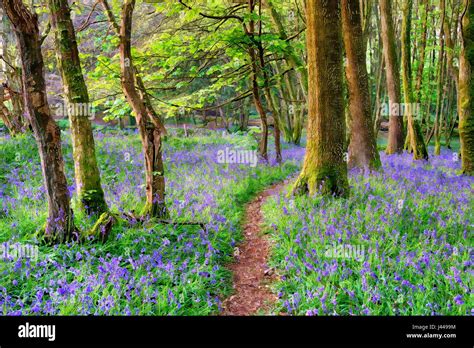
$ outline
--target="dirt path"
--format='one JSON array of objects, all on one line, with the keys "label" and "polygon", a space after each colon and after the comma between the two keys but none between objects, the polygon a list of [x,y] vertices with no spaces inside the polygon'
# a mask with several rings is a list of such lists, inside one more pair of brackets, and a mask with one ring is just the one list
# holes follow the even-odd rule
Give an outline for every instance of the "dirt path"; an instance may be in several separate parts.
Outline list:
[{"label": "dirt path", "polygon": [[233,273],[234,294],[224,301],[222,315],[239,316],[258,314],[270,314],[269,311],[273,303],[277,300],[277,296],[270,291],[269,284],[276,280],[277,276],[269,268],[267,264],[270,248],[267,236],[261,234],[261,226],[263,219],[261,208],[266,199],[271,196],[278,194],[288,181],[273,185],[258,195],[251,203],[247,205],[243,229],[244,235],[244,242],[240,244],[236,250],[235,257],[236,262],[230,265],[229,268]]}]

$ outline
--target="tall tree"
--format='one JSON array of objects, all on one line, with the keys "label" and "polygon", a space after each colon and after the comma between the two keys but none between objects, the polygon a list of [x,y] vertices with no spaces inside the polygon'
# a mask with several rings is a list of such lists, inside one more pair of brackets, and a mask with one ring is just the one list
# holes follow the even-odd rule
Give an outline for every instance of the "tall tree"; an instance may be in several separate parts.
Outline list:
[{"label": "tall tree", "polygon": [[343,71],[342,56],[343,48],[341,26],[341,11],[339,1],[308,0],[306,9],[308,65],[309,78],[308,101],[309,112],[308,117],[308,135],[305,159],[302,171],[294,186],[294,194],[313,194],[319,190],[322,194],[340,196],[349,196],[349,189],[347,175],[347,165],[344,159],[345,129],[344,103],[343,92]]},{"label": "tall tree", "polygon": [[270,88],[270,84],[269,69],[265,61],[265,50],[262,43],[262,37],[263,25],[261,17],[262,15],[262,0],[260,0],[258,4],[259,4],[259,9],[258,14],[260,19],[258,29],[258,39],[256,42],[259,60],[260,69],[262,73],[264,82],[264,93],[267,102],[267,106],[272,113],[274,121],[274,139],[275,143],[276,159],[277,163],[281,163],[282,161],[280,133],[280,114],[275,105],[273,97]]},{"label": "tall tree", "polygon": [[[454,81],[457,90],[458,86],[459,73],[458,68],[453,64],[454,58],[454,49],[455,49],[448,18],[445,13],[442,17],[443,22],[442,23],[442,34],[444,38],[446,45],[447,66],[449,74]],[[445,0],[440,0],[440,6],[445,12]],[[455,22],[457,25],[457,19],[455,15]]]},{"label": "tall tree", "polygon": [[52,117],[46,95],[46,90],[44,74],[44,64],[41,52],[41,41],[38,26],[38,16],[31,12],[20,0],[2,0],[4,8],[13,26],[17,35],[23,72],[23,83],[25,95],[25,104],[28,111],[29,122],[32,127],[39,151],[43,176],[48,204],[49,214],[45,228],[45,238],[52,242],[62,242],[71,238],[74,228],[73,213],[70,207],[70,200],[67,183],[64,171],[64,165],[61,148],[60,130]]},{"label": "tall tree", "polygon": [[378,169],[381,165],[374,134],[366,62],[365,46],[361,22],[360,4],[355,1],[342,0],[342,9],[343,36],[347,60],[346,71],[349,93],[350,132],[350,136],[348,164],[349,168],[356,167],[364,169]]},{"label": "tall tree", "polygon": [[402,32],[401,42],[402,64],[402,72],[405,109],[407,113],[408,134],[411,148],[413,152],[413,158],[416,160],[423,159],[428,160],[428,153],[424,141],[420,125],[413,115],[414,108],[412,106],[414,102],[411,75],[411,53],[410,34],[412,7],[413,3],[412,0],[404,0],[403,7]]},{"label": "tall tree", "polygon": [[469,175],[474,175],[474,81],[474,0],[464,0],[465,8],[461,24],[462,48],[460,58],[459,93],[458,97],[459,119],[459,130],[461,147],[462,173]]},{"label": "tall tree", "polygon": [[428,19],[429,7],[428,0],[421,0],[419,7],[422,14],[422,35],[420,45],[419,43],[420,50],[416,75],[415,94],[415,99],[416,103],[420,104],[421,100],[422,90],[421,90],[423,79],[423,73],[425,64],[426,48],[428,29]]},{"label": "tall tree", "polygon": [[386,81],[390,108],[389,127],[389,133],[388,142],[386,150],[387,154],[401,153],[403,151],[404,139],[404,130],[403,119],[400,114],[395,114],[393,110],[399,110],[401,101],[400,84],[400,76],[398,58],[393,24],[391,0],[380,0],[381,24],[381,34],[383,45],[383,51],[386,69]]},{"label": "tall tree", "polygon": [[107,208],[101,183],[95,152],[95,146],[91,123],[89,117],[91,117],[88,91],[82,73],[74,26],[70,15],[71,11],[67,0],[48,0],[51,17],[51,24],[55,34],[55,44],[58,67],[62,77],[64,91],[68,106],[68,115],[70,122],[77,192],[82,205],[88,214],[105,212]]},{"label": "tall tree", "polygon": [[243,25],[246,35],[251,39],[251,43],[248,47],[249,62],[251,69],[250,81],[253,99],[256,109],[260,117],[261,123],[262,135],[259,148],[260,155],[266,160],[268,159],[268,123],[265,110],[261,100],[260,89],[258,82],[259,69],[258,64],[259,64],[258,49],[259,42],[255,38],[256,34],[255,11],[256,0],[248,0],[249,21],[248,28],[244,23]]},{"label": "tall tree", "polygon": [[142,214],[148,216],[160,218],[167,217],[168,213],[166,208],[165,199],[165,184],[164,167],[162,153],[162,135],[166,133],[165,128],[160,119],[150,109],[151,105],[147,105],[147,100],[139,89],[139,84],[136,73],[131,52],[131,44],[132,22],[135,0],[125,0],[123,4],[120,31],[120,46],[121,82],[124,93],[135,114],[142,143],[145,159],[146,187],[146,205]]},{"label": "tall tree", "polygon": [[445,6],[445,2],[441,1],[441,14],[440,45],[440,51],[438,61],[438,79],[437,92],[436,111],[433,132],[435,139],[434,155],[440,155],[441,143],[441,128],[443,109],[443,95],[445,92],[442,87],[446,72],[445,67],[446,58],[445,55],[445,35],[443,35],[443,24],[445,20],[446,12]]}]

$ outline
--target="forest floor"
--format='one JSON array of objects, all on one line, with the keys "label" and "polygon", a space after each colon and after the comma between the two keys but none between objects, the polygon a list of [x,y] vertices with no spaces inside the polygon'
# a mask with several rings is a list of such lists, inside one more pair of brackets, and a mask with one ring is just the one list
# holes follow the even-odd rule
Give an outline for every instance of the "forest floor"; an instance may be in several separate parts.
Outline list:
[{"label": "forest floor", "polygon": [[277,280],[277,276],[268,265],[268,261],[271,247],[268,236],[262,233],[263,216],[261,209],[263,205],[269,197],[278,195],[284,187],[288,184],[288,180],[273,185],[262,192],[252,201],[246,207],[243,227],[244,239],[243,243],[236,248],[234,253],[236,262],[232,263],[229,268],[233,273],[233,281],[234,293],[224,301],[222,315],[233,316],[238,316],[260,314],[267,315],[271,314],[271,310],[278,297],[270,290],[270,284]]}]

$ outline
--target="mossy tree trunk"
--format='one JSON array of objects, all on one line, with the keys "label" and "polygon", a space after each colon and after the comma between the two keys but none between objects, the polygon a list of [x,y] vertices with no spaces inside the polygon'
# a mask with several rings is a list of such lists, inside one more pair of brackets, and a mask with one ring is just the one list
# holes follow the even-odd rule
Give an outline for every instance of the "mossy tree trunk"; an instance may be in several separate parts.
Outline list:
[{"label": "mossy tree trunk", "polygon": [[83,208],[88,214],[100,214],[108,210],[104,197],[104,193],[101,184],[100,174],[96,158],[94,139],[90,119],[92,116],[88,91],[82,73],[74,26],[70,14],[70,9],[67,0],[48,0],[51,17],[51,24],[55,34],[56,55],[59,69],[61,73],[66,100],[68,104],[68,115],[70,122],[77,193]]},{"label": "mossy tree trunk", "polygon": [[33,130],[40,156],[43,177],[48,205],[48,217],[45,228],[45,239],[51,242],[62,242],[71,239],[74,229],[73,212],[70,206],[70,201],[61,148],[60,130],[52,117],[46,95],[46,88],[44,74],[44,65],[41,50],[41,43],[38,25],[38,16],[30,12],[22,1],[12,0],[2,0],[3,6],[15,29],[17,36],[23,72],[23,84],[25,95],[25,104],[28,111],[29,122]]},{"label": "mossy tree trunk", "polygon": [[459,113],[459,128],[461,148],[462,172],[467,175],[474,176],[474,81],[474,18],[474,0],[464,0],[465,10],[463,14],[461,25],[462,41],[462,48],[460,58],[459,91],[458,103]]},{"label": "mossy tree trunk", "polygon": [[120,30],[120,44],[121,82],[124,93],[135,114],[139,131],[141,137],[145,160],[146,186],[146,204],[142,214],[145,216],[164,218],[168,216],[165,201],[165,184],[164,167],[162,155],[162,136],[166,131],[164,126],[159,118],[148,110],[146,102],[137,86],[137,78],[132,56],[131,51],[131,43],[132,21],[135,0],[125,0],[122,9],[122,16]]},{"label": "mossy tree trunk", "polygon": [[410,32],[412,8],[412,0],[404,0],[403,5],[402,34],[401,40],[402,56],[402,73],[403,84],[405,109],[407,113],[407,119],[409,142],[415,160],[428,160],[428,153],[424,141],[420,125],[413,114],[413,106],[414,101],[411,77],[411,55]]},{"label": "mossy tree trunk", "polygon": [[308,100],[309,113],[308,118],[308,135],[305,159],[302,171],[293,188],[295,195],[320,192],[325,195],[349,196],[349,189],[347,175],[347,164],[344,158],[345,128],[343,89],[343,66],[342,62],[343,48],[341,26],[341,10],[339,1],[309,0],[306,8],[307,30],[308,72],[309,79]]},{"label": "mossy tree trunk", "polygon": [[347,60],[346,71],[349,92],[350,134],[350,138],[348,156],[348,164],[349,168],[357,167],[363,169],[373,170],[380,168],[381,164],[374,135],[372,119],[371,108],[366,61],[365,46],[361,22],[360,6],[358,2],[347,0],[342,0],[342,9],[343,36]]},{"label": "mossy tree trunk", "polygon": [[386,154],[402,153],[404,144],[404,131],[403,118],[399,115],[395,115],[392,109],[399,109],[401,101],[400,84],[400,75],[398,59],[392,14],[392,0],[380,0],[381,24],[381,34],[383,45],[383,51],[386,68],[386,82],[390,105],[389,128],[388,145],[387,143]]}]

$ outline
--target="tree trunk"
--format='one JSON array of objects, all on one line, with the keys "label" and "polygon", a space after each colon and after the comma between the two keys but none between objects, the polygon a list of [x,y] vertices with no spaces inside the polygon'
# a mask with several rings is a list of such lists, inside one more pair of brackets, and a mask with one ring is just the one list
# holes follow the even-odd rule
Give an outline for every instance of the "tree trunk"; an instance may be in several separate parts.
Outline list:
[{"label": "tree trunk", "polygon": [[[441,35],[440,40],[440,47],[439,62],[438,75],[437,98],[437,103],[435,119],[434,128],[435,146],[434,151],[434,155],[439,156],[441,146],[440,142],[441,122],[441,118],[443,106],[442,89],[445,71],[444,64],[445,66],[444,43],[444,35]],[[445,15],[445,10],[444,3],[445,2],[441,1],[441,33],[443,30],[443,26]]]},{"label": "tree trunk", "polygon": [[[260,96],[260,92],[258,82],[258,68],[257,61],[258,59],[256,51],[254,38],[255,32],[255,22],[252,18],[249,21],[249,28],[250,29],[246,30],[247,34],[252,41],[252,45],[248,47],[248,52],[250,61],[251,69],[251,87],[254,103],[257,111],[260,117],[261,122],[262,136],[261,135],[259,150],[260,154],[264,160],[268,160],[268,124],[265,110],[262,103]],[[248,8],[250,15],[254,14],[255,2],[254,0],[248,0]]]},{"label": "tree trunk", "polygon": [[101,185],[100,174],[95,153],[95,146],[91,123],[89,119],[95,116],[90,112],[90,102],[87,88],[82,73],[74,26],[70,16],[70,9],[67,0],[49,0],[49,7],[51,15],[51,25],[55,33],[56,47],[56,53],[59,71],[61,72],[65,96],[67,99],[73,150],[76,186],[78,196],[83,207],[88,214],[100,214],[108,210]]},{"label": "tree trunk", "polygon": [[375,98],[373,123],[374,133],[374,137],[377,141],[378,134],[382,120],[381,109],[381,104],[384,99],[383,89],[384,83],[383,79],[384,75],[383,73],[385,64],[384,61],[382,53],[379,62],[379,66],[377,74],[377,84]]},{"label": "tree trunk", "polygon": [[42,171],[46,192],[49,213],[45,228],[45,239],[52,243],[66,241],[71,239],[74,228],[73,213],[71,208],[67,182],[64,171],[64,164],[61,149],[60,129],[52,118],[46,95],[46,90],[44,74],[44,65],[41,50],[41,44],[38,26],[38,18],[36,14],[32,14],[21,1],[11,0],[2,0],[3,6],[15,29],[17,36],[23,71],[23,83],[25,94],[25,104],[28,110],[29,120],[38,146],[41,162]]},{"label": "tree trunk", "polygon": [[426,0],[421,0],[419,7],[423,9],[422,26],[422,36],[420,45],[419,64],[417,69],[415,91],[415,100],[417,104],[421,103],[421,90],[423,79],[423,75],[425,60],[426,51],[427,33],[427,24],[429,8]]},{"label": "tree trunk", "polygon": [[400,84],[400,79],[399,66],[394,31],[394,27],[392,17],[391,0],[380,0],[381,24],[382,33],[383,49],[386,68],[386,77],[387,89],[389,97],[390,112],[389,123],[389,133],[388,142],[386,150],[387,154],[401,153],[403,151],[404,137],[403,118],[399,115],[393,113],[393,105],[398,109],[401,101]]},{"label": "tree trunk", "polygon": [[474,27],[474,0],[464,0],[465,10],[463,15],[461,24],[462,42],[462,48],[460,56],[459,94],[458,100],[459,116],[459,130],[461,147],[462,169],[463,174],[474,176],[474,82]]},{"label": "tree trunk", "polygon": [[[305,70],[305,65],[302,59],[295,51],[290,40],[290,42],[288,42],[288,46],[287,50],[284,50],[283,54],[290,67],[296,72],[298,80],[301,86],[302,90],[304,94],[304,98],[307,99],[308,85],[308,73],[306,69]],[[279,34],[281,40],[287,40],[288,38],[283,22],[280,15],[276,9],[276,7],[273,3],[273,0],[266,0],[266,3],[269,9],[272,20]]]},{"label": "tree trunk", "polygon": [[358,167],[358,168],[372,170],[380,168],[381,164],[374,135],[371,111],[371,106],[367,73],[365,47],[361,23],[361,19],[360,6],[356,1],[342,0],[342,10],[343,36],[347,60],[346,71],[349,92],[350,134],[348,165],[349,168]]},{"label": "tree trunk", "polygon": [[[303,117],[301,108],[297,108],[297,102],[298,96],[294,89],[296,84],[292,83],[291,76],[292,71],[287,71],[283,77],[277,64],[274,64],[275,73],[280,76],[277,80],[278,87],[280,91],[282,100],[283,103],[287,112],[287,117],[285,122],[280,122],[280,129],[284,130],[285,139],[294,144],[299,145],[300,141],[303,124],[302,119]],[[288,95],[289,100],[285,99]],[[283,85],[282,81],[286,82]],[[302,89],[298,89],[299,92]]]},{"label": "tree trunk", "polygon": [[[282,162],[281,146],[280,121],[279,123],[280,115],[279,110],[275,106],[275,104],[269,87],[265,85],[264,91],[267,103],[267,104],[272,112],[273,117],[274,121],[274,134],[275,142],[276,160],[278,164]],[[266,79],[266,84],[268,83],[268,79]]]},{"label": "tree trunk", "polygon": [[[280,113],[276,108],[273,99],[270,88],[270,80],[265,61],[265,52],[261,41],[262,25],[262,21],[259,21],[259,34],[260,38],[257,42],[258,54],[259,58],[260,68],[262,72],[264,80],[264,93],[266,98],[267,104],[271,111],[273,116],[274,122],[274,135],[276,158],[276,162],[281,164],[282,160],[281,147],[280,140],[281,142],[280,129]],[[261,7],[262,4],[260,0],[259,5],[259,16],[263,15],[262,14]]]},{"label": "tree trunk", "polygon": [[340,5],[338,1],[308,0],[306,9],[307,19],[307,40],[309,83],[308,104],[309,109],[308,118],[308,135],[306,153],[302,171],[294,186],[294,193],[298,195],[320,192],[324,195],[349,196],[349,189],[347,177],[347,165],[344,159],[345,127],[343,89],[343,66],[342,61],[343,51]]},{"label": "tree trunk", "polygon": [[131,53],[131,37],[133,12],[135,4],[135,0],[125,0],[122,9],[122,22],[120,28],[120,54],[121,70],[122,74],[121,78],[122,88],[127,99],[135,114],[144,152],[145,162],[146,184],[146,205],[142,213],[143,215],[153,217],[164,218],[168,215],[165,203],[165,185],[164,168],[162,156],[162,134],[166,132],[164,127],[159,118],[150,113],[136,86],[137,81]]},{"label": "tree trunk", "polygon": [[[0,116],[13,137],[23,132],[25,124],[23,118],[23,111],[24,111],[21,70],[16,63],[16,57],[18,54],[16,46],[16,39],[12,36],[14,34],[7,16],[1,6],[0,9],[0,23],[2,30],[0,40],[2,54],[0,63],[1,69],[1,79],[6,81],[0,86],[1,92],[0,109],[1,107]],[[12,110],[8,109],[3,103],[7,100],[6,94],[12,105]],[[15,41],[12,46],[11,41]]]},{"label": "tree trunk", "polygon": [[428,153],[424,141],[420,126],[417,120],[415,119],[416,115],[413,115],[413,109],[412,105],[414,100],[413,95],[411,76],[411,60],[410,56],[411,52],[410,43],[410,31],[412,7],[412,0],[404,0],[403,7],[402,36],[402,58],[403,82],[404,96],[405,110],[407,110],[407,121],[410,147],[413,152],[413,159],[418,160],[423,159],[428,161]]},{"label": "tree trunk", "polygon": [[[447,63],[447,71],[450,75],[454,82],[457,90],[458,88],[459,72],[457,67],[453,64],[454,58],[454,49],[455,51],[454,43],[451,36],[451,32],[448,19],[447,21],[446,15],[443,15],[442,31],[447,49],[446,51]],[[445,0],[440,0],[440,7],[444,12],[445,6]],[[455,19],[455,20],[457,24],[457,19]]]}]

